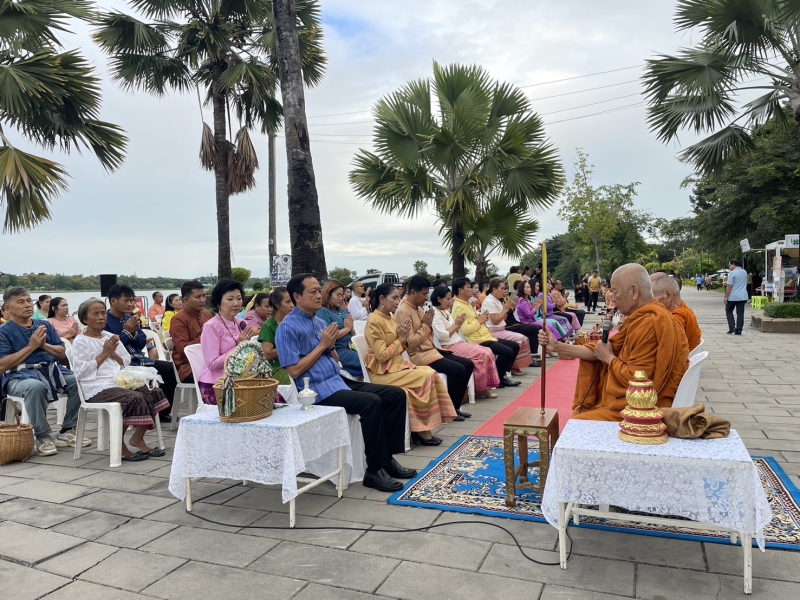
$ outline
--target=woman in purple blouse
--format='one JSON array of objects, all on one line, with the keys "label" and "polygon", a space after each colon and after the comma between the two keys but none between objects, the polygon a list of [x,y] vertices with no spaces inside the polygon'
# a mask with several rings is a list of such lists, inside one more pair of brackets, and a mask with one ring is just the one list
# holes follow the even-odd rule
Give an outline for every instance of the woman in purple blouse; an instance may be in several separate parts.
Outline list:
[{"label": "woman in purple blouse", "polygon": [[243,286],[238,282],[231,280],[222,280],[214,288],[211,295],[211,304],[216,315],[204,324],[201,336],[201,344],[205,365],[198,381],[203,401],[207,404],[217,404],[213,386],[223,375],[226,357],[241,343],[259,335],[259,329],[247,326],[237,315],[242,309],[244,294]]},{"label": "woman in purple blouse", "polygon": [[[532,295],[538,291],[539,284],[538,281],[534,281],[535,289],[531,290],[531,282],[520,280],[517,284],[517,295],[519,299],[518,305],[516,311],[516,317],[521,323],[535,325],[542,327],[543,323],[540,312],[541,312],[542,299],[539,296],[532,300]],[[547,326],[554,335],[557,340],[561,340],[565,333],[560,328],[557,322],[548,318]]]}]

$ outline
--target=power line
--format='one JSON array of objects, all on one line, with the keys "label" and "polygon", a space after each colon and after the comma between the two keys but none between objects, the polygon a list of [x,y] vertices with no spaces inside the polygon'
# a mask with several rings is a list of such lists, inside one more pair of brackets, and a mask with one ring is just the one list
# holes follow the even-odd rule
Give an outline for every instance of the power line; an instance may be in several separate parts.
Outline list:
[{"label": "power line", "polygon": [[596,90],[609,88],[639,82],[636,78],[635,80],[631,80],[592,88],[559,94],[549,96],[545,97],[533,98],[531,100],[532,102],[542,100],[578,94]]},{"label": "power line", "polygon": [[[632,66],[593,73],[538,83],[519,86],[516,87],[524,88],[535,87],[570,81],[585,78],[611,73],[629,70],[642,67],[642,64]],[[363,110],[310,116],[306,117],[309,119],[321,118],[325,117],[367,113],[372,111],[369,109]]]},{"label": "power line", "polygon": [[587,104],[559,110],[546,113],[539,113],[539,116],[544,116],[575,110],[586,107],[593,106],[613,101],[620,99],[636,96],[642,95],[638,92],[637,93],[629,94],[612,98],[605,100]]},{"label": "power line", "polygon": [[586,118],[599,115],[621,111],[636,107],[645,105],[644,101],[636,103],[619,107],[585,115],[545,123],[546,125],[550,125]]}]

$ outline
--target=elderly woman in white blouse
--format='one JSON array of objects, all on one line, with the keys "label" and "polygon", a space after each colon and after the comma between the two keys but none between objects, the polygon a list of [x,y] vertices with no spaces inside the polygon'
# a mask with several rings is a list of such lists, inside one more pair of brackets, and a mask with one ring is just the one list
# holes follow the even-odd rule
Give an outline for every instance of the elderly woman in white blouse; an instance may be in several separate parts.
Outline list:
[{"label": "elderly woman in white blouse", "polygon": [[442,349],[451,351],[456,355],[471,361],[476,365],[473,374],[476,396],[484,398],[497,398],[491,388],[500,386],[500,380],[493,354],[491,349],[478,345],[465,342],[458,333],[465,319],[464,314],[455,321],[449,313],[453,303],[452,293],[448,287],[440,286],[433,290],[429,299],[435,312],[432,326],[434,335]]},{"label": "elderly woman in white blouse", "polygon": [[[156,414],[169,408],[169,404],[161,389],[150,390],[146,386],[135,390],[124,389],[117,386],[113,377],[123,368],[130,365],[131,357],[116,335],[104,330],[107,320],[105,303],[101,300],[94,298],[82,303],[78,310],[78,318],[86,327],[86,331],[74,339],[72,351],[72,365],[75,376],[80,385],[87,403],[98,403],[117,402],[122,406],[123,423],[122,460],[136,462],[152,457],[164,456],[164,449],[148,447],[144,440],[145,431],[154,427]],[[129,427],[136,427],[128,442],[138,450],[133,451],[126,446],[123,436]]]}]

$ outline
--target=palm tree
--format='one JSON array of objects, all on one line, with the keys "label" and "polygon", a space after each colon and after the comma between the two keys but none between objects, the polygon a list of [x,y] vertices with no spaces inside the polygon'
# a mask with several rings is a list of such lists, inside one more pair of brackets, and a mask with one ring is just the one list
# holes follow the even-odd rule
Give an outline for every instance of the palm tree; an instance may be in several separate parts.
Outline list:
[{"label": "palm tree", "polygon": [[[114,78],[126,89],[140,89],[159,97],[170,89],[183,92],[203,88],[205,103],[211,105],[213,113],[213,130],[204,123],[200,157],[202,166],[214,172],[218,242],[218,278],[231,277],[230,218],[229,197],[255,186],[254,172],[259,166],[248,131],[257,127],[264,133],[275,132],[280,126],[282,107],[275,97],[278,83],[277,66],[277,44],[272,2],[268,0],[127,0],[150,23],[115,11],[99,14],[95,40],[110,57]],[[306,83],[317,83],[322,77],[326,60],[322,52],[319,13],[315,0],[298,0],[298,18],[306,52],[303,73]],[[233,111],[241,126],[235,135],[231,124]]]},{"label": "palm tree", "polygon": [[286,121],[285,134],[285,144],[287,156],[290,240],[292,252],[292,274],[309,273],[320,279],[328,278],[322,234],[321,219],[305,111],[305,102],[302,75],[303,60],[302,51],[302,41],[297,32],[296,0],[274,0],[281,89]]},{"label": "palm tree", "polygon": [[489,258],[495,251],[505,258],[518,259],[528,251],[539,228],[538,222],[530,217],[528,204],[524,201],[511,202],[503,198],[491,196],[484,211],[473,217],[465,217],[463,221],[465,236],[463,251],[465,257],[474,263],[476,268],[475,281],[488,281]]},{"label": "palm tree", "polygon": [[68,31],[66,22],[71,18],[90,20],[94,2],[82,0],[27,0],[23,2],[0,0],[0,205],[5,208],[4,233],[12,233],[31,228],[51,218],[50,204],[59,193],[67,189],[66,172],[62,166],[52,160],[22,151],[10,142],[5,127],[13,128],[27,140],[47,150],[59,149],[66,152],[84,147],[93,153],[107,171],[115,171],[123,162],[127,140],[120,127],[98,120],[101,98],[100,87],[93,69],[77,50],[64,51],[57,34]]},{"label": "palm tree", "polygon": [[[800,122],[800,4],[795,0],[679,0],[675,21],[678,30],[698,28],[703,36],[695,47],[682,49],[674,55],[663,55],[648,61],[643,79],[649,104],[648,123],[660,140],[666,143],[674,139],[681,129],[688,128],[697,133],[711,133],[708,137],[685,149],[679,157],[694,164],[699,172],[716,173],[727,160],[749,151],[754,147],[750,132],[754,127],[771,119],[783,127],[791,126],[782,109],[782,102],[789,102],[796,122]],[[751,90],[768,90],[763,95],[741,106],[736,97]]]},{"label": "palm tree", "polygon": [[433,208],[449,241],[454,278],[464,276],[465,219],[475,219],[485,210],[491,196],[497,196],[507,202],[525,202],[530,209],[542,209],[551,205],[562,185],[563,173],[555,148],[545,140],[543,123],[522,91],[512,85],[493,81],[481,67],[458,65],[443,67],[434,62],[433,79],[413,81],[378,102],[373,110],[377,123],[374,130],[375,153],[361,149],[349,177],[355,192],[380,211],[403,217],[415,217],[428,207]]}]

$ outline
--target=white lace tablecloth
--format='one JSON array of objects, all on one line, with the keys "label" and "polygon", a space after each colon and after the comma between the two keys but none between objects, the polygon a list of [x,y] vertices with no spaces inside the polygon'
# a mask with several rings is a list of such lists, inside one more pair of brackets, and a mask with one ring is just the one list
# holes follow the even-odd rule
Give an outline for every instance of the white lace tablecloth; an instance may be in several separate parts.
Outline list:
[{"label": "white lace tablecloth", "polygon": [[216,410],[204,411],[181,419],[174,451],[169,487],[170,493],[184,501],[186,494],[185,478],[204,477],[251,481],[267,485],[282,484],[282,502],[288,502],[297,496],[297,475],[305,471],[321,477],[329,473],[317,473],[309,463],[330,453],[338,456],[338,448],[343,447],[344,480],[349,482],[352,469],[352,459],[348,422],[343,408],[315,405],[312,411],[301,411],[299,405],[276,409],[269,418],[247,423],[222,423]]},{"label": "white lace tablecloth", "polygon": [[733,429],[727,438],[711,440],[689,440],[670,438],[666,444],[651,446],[627,443],[618,439],[619,423],[569,420],[554,449],[542,502],[542,510],[548,522],[559,527],[559,503],[573,503],[587,505],[606,504],[662,516],[681,516],[700,522],[718,525],[743,534],[755,535],[760,548],[764,549],[763,529],[772,519],[770,508],[756,469],[748,452],[737,432]]}]

